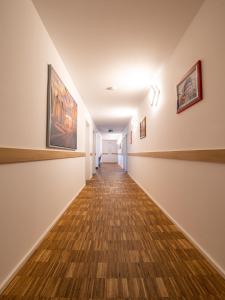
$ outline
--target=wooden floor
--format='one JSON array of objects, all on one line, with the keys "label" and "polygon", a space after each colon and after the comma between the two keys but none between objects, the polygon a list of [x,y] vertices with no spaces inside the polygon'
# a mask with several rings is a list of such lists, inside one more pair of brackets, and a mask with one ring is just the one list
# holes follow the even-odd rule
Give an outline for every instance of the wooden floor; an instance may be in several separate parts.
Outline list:
[{"label": "wooden floor", "polygon": [[97,175],[91,180],[49,233],[34,254],[18,273],[0,297],[5,300],[24,299],[28,300],[45,299],[65,300],[70,299],[161,299],[188,299],[192,300],[225,299],[225,281],[207,262],[202,256],[167,217],[129,177],[117,165],[107,164],[102,166]]}]

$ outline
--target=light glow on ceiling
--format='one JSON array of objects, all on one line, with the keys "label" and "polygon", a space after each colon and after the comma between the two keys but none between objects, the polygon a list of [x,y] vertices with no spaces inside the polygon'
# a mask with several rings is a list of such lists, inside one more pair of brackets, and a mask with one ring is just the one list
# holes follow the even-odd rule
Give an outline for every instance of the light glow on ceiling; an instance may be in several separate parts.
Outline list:
[{"label": "light glow on ceiling", "polygon": [[136,114],[136,109],[128,107],[118,107],[120,108],[115,108],[110,110],[110,113],[109,113],[111,117],[117,118],[121,118],[132,117]]},{"label": "light glow on ceiling", "polygon": [[115,84],[118,88],[118,89],[127,91],[128,90],[133,91],[138,90],[136,91],[141,90],[149,88],[153,75],[147,68],[143,67],[135,67],[131,68],[125,68],[118,73],[115,80]]}]

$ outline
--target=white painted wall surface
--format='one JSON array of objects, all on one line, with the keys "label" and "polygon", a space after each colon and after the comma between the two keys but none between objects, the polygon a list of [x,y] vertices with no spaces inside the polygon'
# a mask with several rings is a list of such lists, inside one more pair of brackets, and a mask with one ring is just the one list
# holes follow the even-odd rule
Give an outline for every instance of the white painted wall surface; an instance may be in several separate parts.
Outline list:
[{"label": "white painted wall surface", "polygon": [[[77,102],[78,106],[78,151],[85,151],[85,120],[89,120],[90,128],[90,144],[92,144],[92,138],[93,126],[92,121],[61,59],[39,17],[31,1],[27,0],[20,1],[14,0],[1,0],[0,5],[0,34],[1,38],[0,57],[0,65],[1,69],[0,76],[0,100],[1,104],[0,115],[0,146],[42,149],[46,148],[47,65],[51,63]],[[56,218],[75,197],[85,183],[85,158],[80,158],[4,165],[0,165],[0,239],[1,243],[0,268],[0,285],[1,287],[16,267],[28,253]]]},{"label": "white painted wall surface", "polygon": [[[88,180],[92,177],[93,168],[92,159],[92,158],[91,154],[93,149],[92,148],[90,142],[90,137],[92,133],[89,122],[86,121],[85,124],[85,151],[86,155],[85,160],[85,179]],[[93,134],[92,137],[93,139]]]},{"label": "white painted wall surface", "polygon": [[[128,129],[133,129],[133,144],[129,146],[129,152],[189,149],[225,148],[225,105],[224,96],[225,42],[224,30],[225,26],[225,1],[221,0],[214,1],[206,0],[176,48],[170,59],[162,68],[156,80],[157,84],[160,89],[160,95],[158,107],[150,107],[150,96],[147,96],[139,107],[137,115],[132,121]],[[221,271],[225,271],[225,220],[224,216],[225,208],[225,165],[220,164],[134,157],[129,157],[129,173],[148,193],[189,235],[216,264]],[[176,85],[193,64],[200,59],[202,60],[203,76],[203,100],[180,114],[176,114]],[[139,139],[139,123],[145,115],[147,119],[147,138]]]}]

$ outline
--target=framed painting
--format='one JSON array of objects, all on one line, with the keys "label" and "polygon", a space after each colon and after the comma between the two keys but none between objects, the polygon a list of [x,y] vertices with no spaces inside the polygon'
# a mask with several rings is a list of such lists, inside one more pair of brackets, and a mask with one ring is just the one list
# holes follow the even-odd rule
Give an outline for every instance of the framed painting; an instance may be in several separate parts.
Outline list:
[{"label": "framed painting", "polygon": [[47,118],[47,147],[54,148],[59,148],[73,150],[77,149],[77,104],[56,72],[52,66],[48,64],[48,96],[47,103],[48,101]]},{"label": "framed painting", "polygon": [[185,75],[182,80],[178,83],[177,88],[177,113],[181,112],[203,99],[202,88],[202,72],[201,61],[199,60]]},{"label": "framed painting", "polygon": [[132,143],[132,129],[130,132],[129,138],[130,136],[130,141],[129,141],[131,145]]},{"label": "framed painting", "polygon": [[146,137],[146,116],[140,123],[140,137],[141,139]]}]

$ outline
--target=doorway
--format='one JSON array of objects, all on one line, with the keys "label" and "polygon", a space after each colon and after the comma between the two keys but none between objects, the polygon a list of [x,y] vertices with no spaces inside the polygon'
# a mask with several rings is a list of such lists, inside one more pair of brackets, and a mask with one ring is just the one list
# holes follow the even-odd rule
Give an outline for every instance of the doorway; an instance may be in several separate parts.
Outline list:
[{"label": "doorway", "polygon": [[105,163],[117,163],[117,141],[115,140],[103,140],[102,143],[102,148],[103,146],[102,152],[103,150],[102,157],[102,162]]},{"label": "doorway", "polygon": [[128,159],[127,150],[128,152],[127,147],[127,134],[123,137],[122,142],[122,150],[123,164],[123,168],[126,173],[128,170]]},{"label": "doorway", "polygon": [[86,120],[85,133],[85,150],[86,154],[85,159],[85,180],[89,180],[91,176],[90,171],[91,170],[90,165],[90,126],[88,122]]}]

